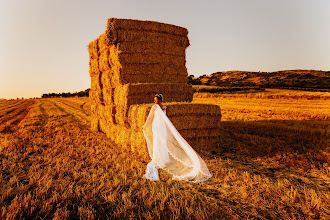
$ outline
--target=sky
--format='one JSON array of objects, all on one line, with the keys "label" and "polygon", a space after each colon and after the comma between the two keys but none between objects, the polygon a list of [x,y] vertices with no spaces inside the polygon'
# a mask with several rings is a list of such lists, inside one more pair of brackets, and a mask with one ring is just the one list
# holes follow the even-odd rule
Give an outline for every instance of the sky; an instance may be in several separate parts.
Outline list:
[{"label": "sky", "polygon": [[189,75],[199,76],[204,74],[209,75],[215,72],[234,70],[259,71],[273,71],[293,69],[301,69],[330,70],[330,0],[204,0],[161,0],[115,0],[0,0],[0,98],[23,98],[41,97],[43,93],[77,92],[90,88],[88,44],[105,31],[107,19],[111,17],[155,21],[172,24],[187,28],[189,32],[190,45],[186,50],[186,64]]}]

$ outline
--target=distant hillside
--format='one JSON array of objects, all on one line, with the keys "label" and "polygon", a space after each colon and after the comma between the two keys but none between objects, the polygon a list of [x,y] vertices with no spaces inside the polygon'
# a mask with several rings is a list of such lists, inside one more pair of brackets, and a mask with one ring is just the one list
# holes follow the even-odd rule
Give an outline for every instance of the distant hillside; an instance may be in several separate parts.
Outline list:
[{"label": "distant hillside", "polygon": [[281,88],[294,89],[315,90],[330,91],[330,71],[304,70],[285,70],[287,71],[267,72],[259,72],[237,71],[216,72],[208,76],[204,75],[197,78],[190,76],[188,81],[192,84],[199,85],[207,85],[225,87],[248,87],[271,88]]}]

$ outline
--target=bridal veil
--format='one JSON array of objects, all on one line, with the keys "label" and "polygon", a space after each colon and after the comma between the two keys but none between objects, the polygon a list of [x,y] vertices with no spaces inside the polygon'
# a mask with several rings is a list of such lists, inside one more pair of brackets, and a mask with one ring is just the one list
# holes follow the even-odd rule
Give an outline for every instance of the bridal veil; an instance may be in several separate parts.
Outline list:
[{"label": "bridal veil", "polygon": [[151,109],[145,124],[142,129],[146,140],[149,154],[152,160],[148,165],[146,176],[149,179],[158,180],[158,176],[157,167],[165,170],[172,174],[172,178],[176,180],[183,180],[191,182],[201,182],[209,179],[211,175],[204,161],[180,134],[158,104],[154,105]]}]

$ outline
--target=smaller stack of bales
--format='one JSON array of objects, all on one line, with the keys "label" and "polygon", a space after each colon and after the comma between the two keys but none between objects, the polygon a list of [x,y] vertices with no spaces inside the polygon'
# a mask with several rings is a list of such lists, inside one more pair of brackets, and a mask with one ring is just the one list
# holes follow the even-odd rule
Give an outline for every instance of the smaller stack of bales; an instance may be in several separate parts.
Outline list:
[{"label": "smaller stack of bales", "polygon": [[[188,143],[196,149],[201,148],[205,149],[209,147],[212,149],[214,146],[218,145],[219,139],[219,131],[221,114],[217,105],[182,103],[166,103],[166,113],[175,127]],[[141,132],[141,128],[144,124],[147,118],[149,112],[153,104],[146,104],[142,105],[132,105],[129,112],[129,119],[131,127],[131,138],[129,144],[133,149],[138,149],[145,145],[145,139],[143,133]]]},{"label": "smaller stack of bales", "polygon": [[106,31],[89,44],[91,87],[90,93],[92,117],[92,129],[105,132],[111,139],[118,143],[136,148],[146,146],[141,128],[152,105],[140,105],[147,103],[153,103],[154,95],[158,93],[163,93],[166,103],[182,103],[169,105],[169,117],[189,143],[197,144],[216,142],[219,136],[219,130],[220,110],[218,106],[206,105],[195,105],[181,102],[192,102],[193,92],[191,85],[187,85],[187,75],[185,50],[189,45],[188,32],[185,28],[156,22],[109,18]]}]

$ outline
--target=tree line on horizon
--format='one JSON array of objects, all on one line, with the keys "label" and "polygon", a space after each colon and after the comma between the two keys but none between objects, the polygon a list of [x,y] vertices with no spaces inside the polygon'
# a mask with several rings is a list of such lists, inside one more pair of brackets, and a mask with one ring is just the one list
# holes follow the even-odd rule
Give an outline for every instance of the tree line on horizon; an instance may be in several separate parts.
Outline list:
[{"label": "tree line on horizon", "polygon": [[71,92],[64,93],[66,92],[60,93],[50,93],[44,94],[43,93],[42,98],[50,98],[67,97],[89,97],[89,94],[90,88],[87,89],[83,91],[71,93]]}]

